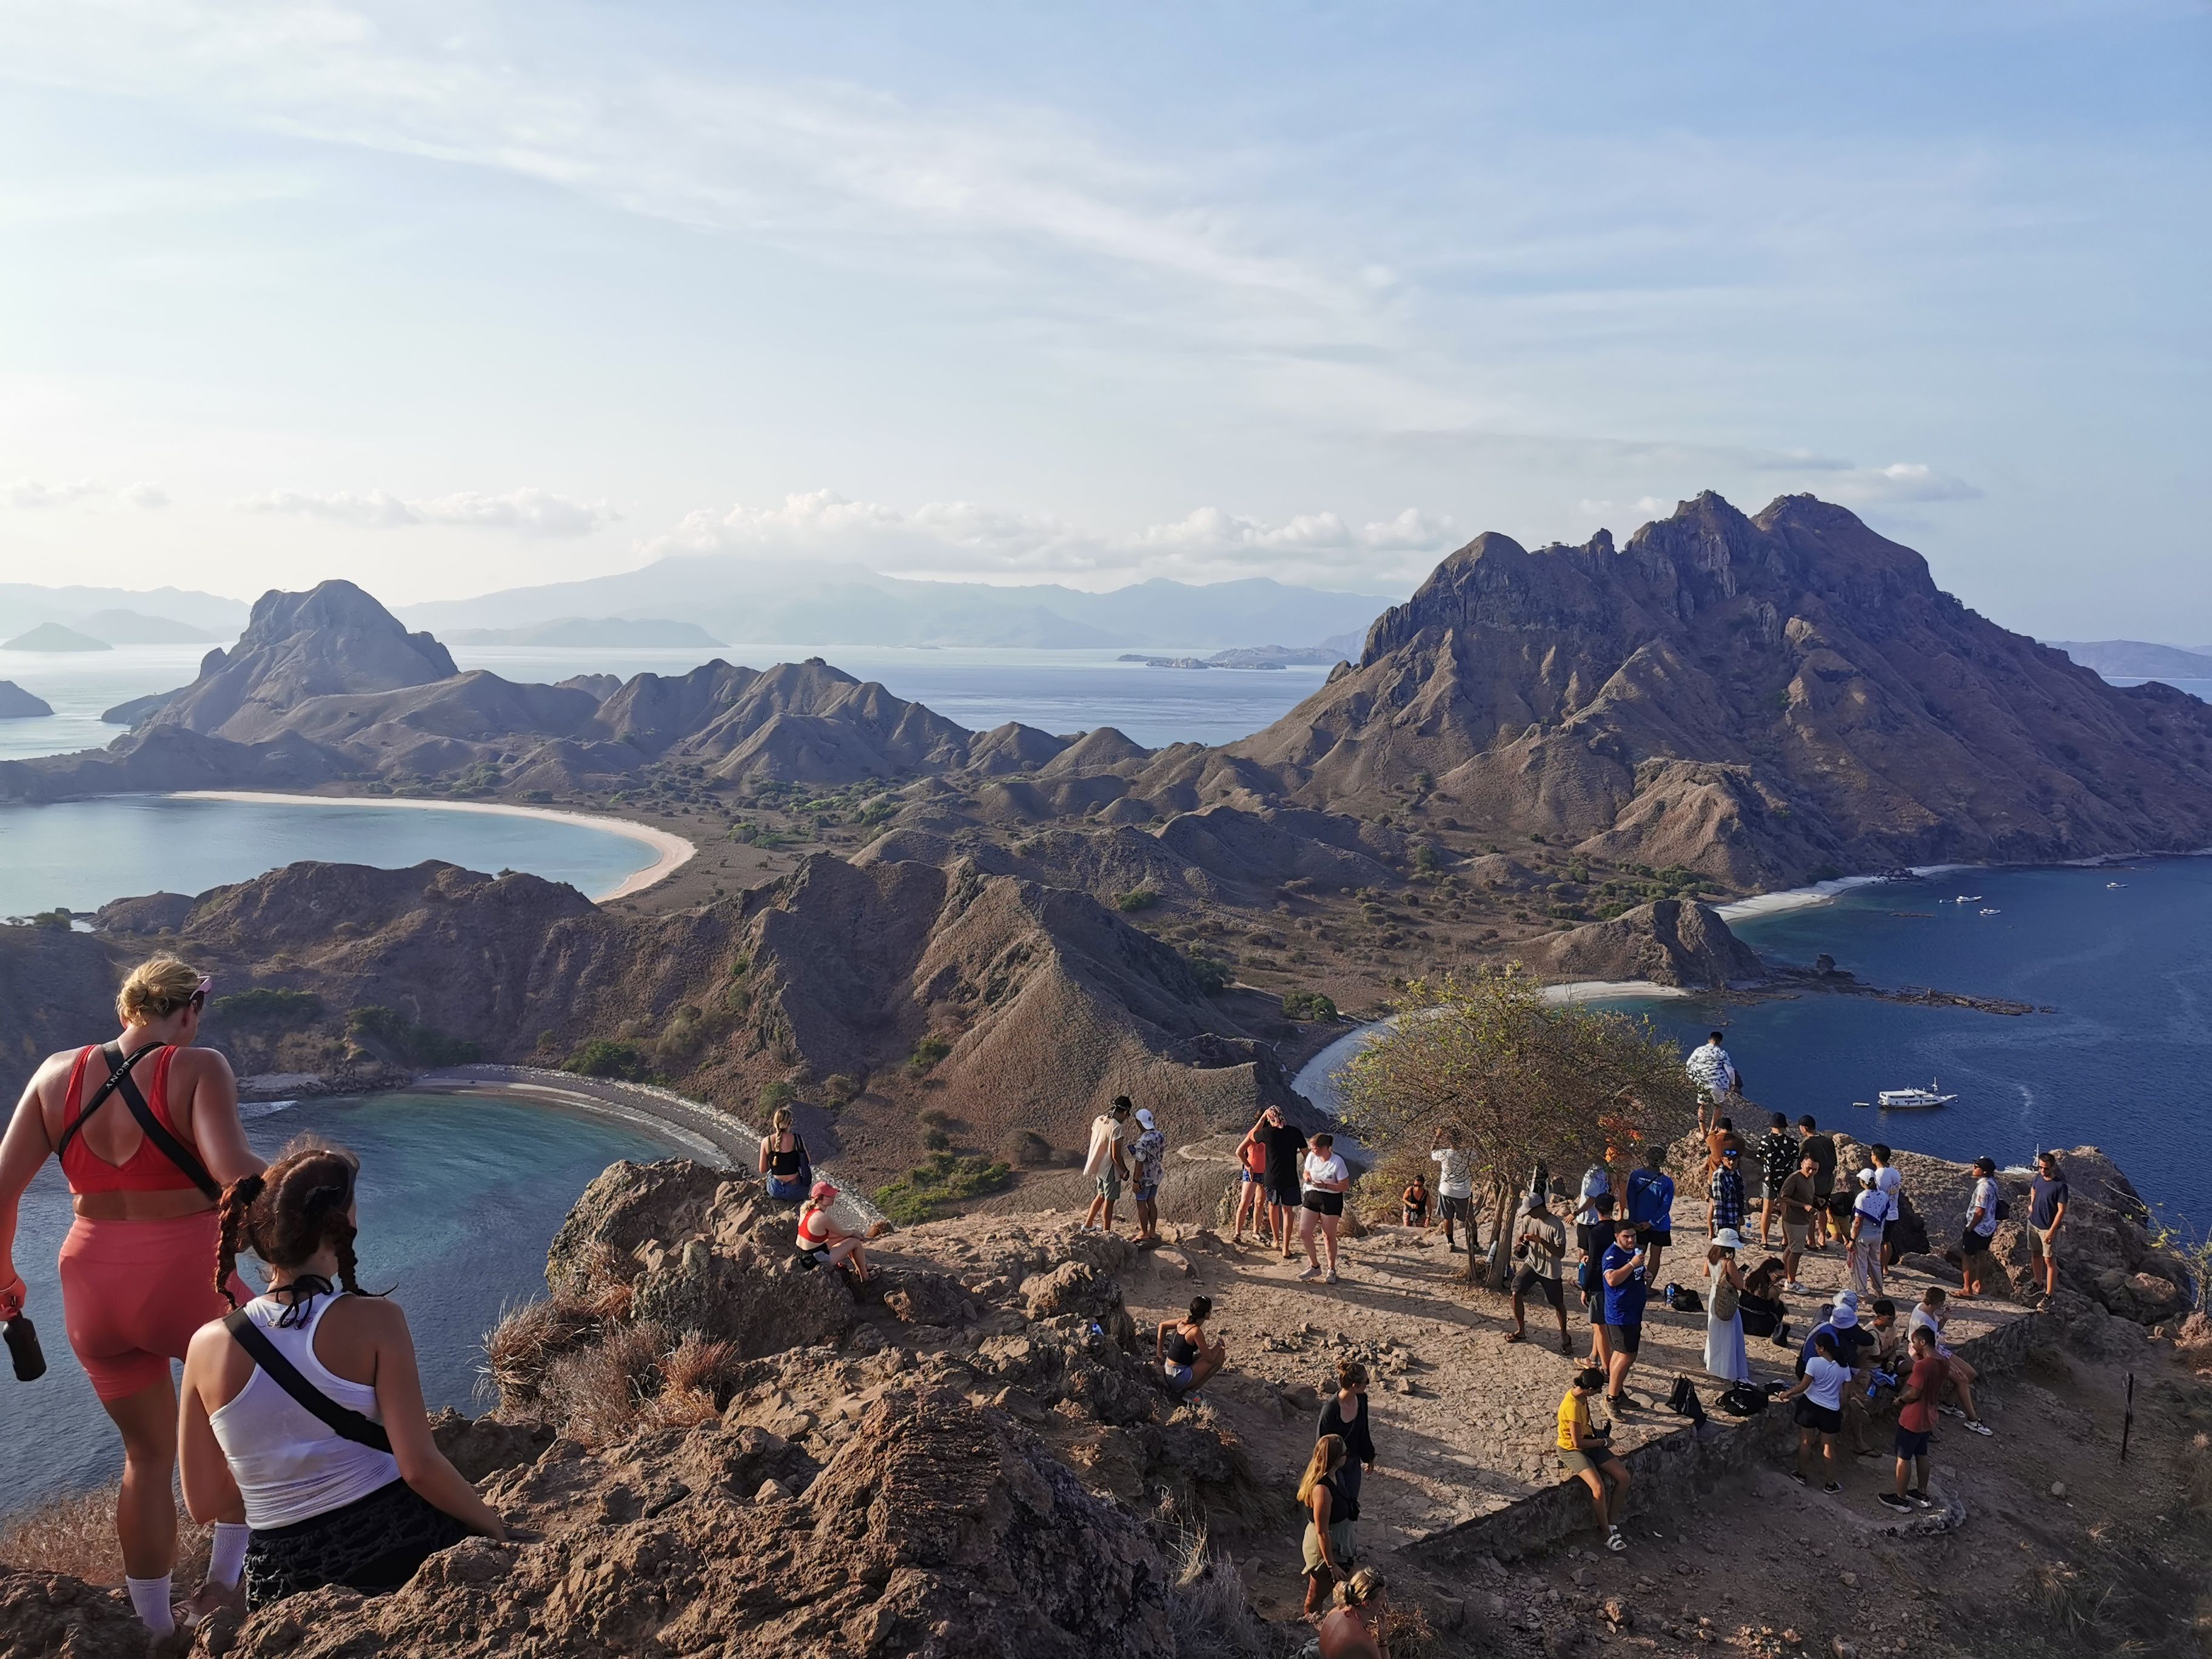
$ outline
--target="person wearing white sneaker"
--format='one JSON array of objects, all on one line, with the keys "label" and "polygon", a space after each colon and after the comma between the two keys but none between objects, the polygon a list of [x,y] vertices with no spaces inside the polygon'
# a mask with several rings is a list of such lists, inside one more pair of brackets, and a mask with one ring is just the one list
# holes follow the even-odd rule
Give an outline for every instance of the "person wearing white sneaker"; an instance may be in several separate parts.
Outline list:
[{"label": "person wearing white sneaker", "polygon": [[1593,1425],[1589,1401],[1607,1385],[1607,1372],[1593,1365],[1578,1372],[1558,1407],[1556,1445],[1559,1463],[1571,1478],[1581,1480],[1589,1492],[1598,1523],[1607,1528],[1607,1548],[1615,1553],[1625,1552],[1628,1545],[1618,1524],[1630,1483],[1629,1471],[1609,1445],[1610,1425],[1601,1430]]},{"label": "person wearing white sneaker", "polygon": [[1899,1394],[1899,1413],[1894,1446],[1896,1458],[1893,1491],[1878,1494],[1878,1500],[1887,1509],[1905,1514],[1927,1504],[1928,1452],[1935,1426],[1935,1399],[1945,1382],[1945,1370],[1931,1327],[1915,1328],[1911,1337],[1911,1368],[1906,1388]]},{"label": "person wearing white sneaker", "polygon": [[[1300,1234],[1310,1265],[1298,1277],[1303,1280],[1323,1279],[1329,1283],[1338,1282],[1338,1237],[1345,1193],[1350,1183],[1349,1166],[1334,1150],[1333,1135],[1324,1133],[1315,1135],[1302,1166],[1302,1218]],[[1326,1244],[1328,1265],[1324,1274],[1316,1235],[1318,1231]]]}]

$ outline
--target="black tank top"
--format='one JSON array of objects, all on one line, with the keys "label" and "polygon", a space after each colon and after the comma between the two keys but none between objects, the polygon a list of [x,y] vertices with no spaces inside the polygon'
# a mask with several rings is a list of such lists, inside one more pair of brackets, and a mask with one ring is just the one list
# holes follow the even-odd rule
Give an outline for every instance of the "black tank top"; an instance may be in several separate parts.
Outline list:
[{"label": "black tank top", "polygon": [[781,1179],[789,1179],[810,1164],[802,1139],[793,1133],[792,1149],[787,1151],[770,1150],[769,1160],[769,1172]]},{"label": "black tank top", "polygon": [[1199,1356],[1199,1350],[1179,1326],[1166,1337],[1164,1351],[1170,1363],[1186,1367],[1194,1364]]}]

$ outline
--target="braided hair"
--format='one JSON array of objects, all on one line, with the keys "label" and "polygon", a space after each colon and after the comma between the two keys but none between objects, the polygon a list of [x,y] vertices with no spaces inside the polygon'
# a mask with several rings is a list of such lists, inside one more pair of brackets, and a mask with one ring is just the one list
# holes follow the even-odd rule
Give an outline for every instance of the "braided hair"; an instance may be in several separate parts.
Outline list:
[{"label": "braided hair", "polygon": [[349,1294],[366,1294],[358,1284],[355,1242],[357,1231],[351,1217],[359,1161],[355,1153],[309,1136],[293,1142],[264,1171],[243,1176],[226,1188],[219,1206],[220,1235],[215,1282],[234,1308],[237,1304],[228,1288],[240,1251],[250,1253],[271,1267],[299,1268],[328,1244],[337,1258],[339,1283]]}]

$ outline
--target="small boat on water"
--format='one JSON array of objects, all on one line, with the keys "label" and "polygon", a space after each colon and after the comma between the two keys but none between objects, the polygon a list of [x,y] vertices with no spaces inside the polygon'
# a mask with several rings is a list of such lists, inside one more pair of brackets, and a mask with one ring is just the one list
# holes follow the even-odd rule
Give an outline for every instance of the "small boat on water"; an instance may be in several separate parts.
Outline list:
[{"label": "small boat on water", "polygon": [[1962,906],[1971,903],[1978,903],[1983,896],[1978,895],[1962,895],[1957,896],[1954,902],[1959,905]]},{"label": "small boat on water", "polygon": [[1932,1079],[1929,1089],[1910,1088],[1901,1090],[1877,1091],[1877,1102],[1882,1109],[1925,1109],[1942,1107],[1953,1103],[1958,1098],[1957,1094],[1942,1094],[1937,1085]]},{"label": "small boat on water", "polygon": [[2115,881],[2106,883],[2107,889],[2112,890],[2124,888],[2126,884]]},{"label": "small boat on water", "polygon": [[1985,916],[2001,914],[2000,909],[1990,907],[1983,907],[1977,914]]}]

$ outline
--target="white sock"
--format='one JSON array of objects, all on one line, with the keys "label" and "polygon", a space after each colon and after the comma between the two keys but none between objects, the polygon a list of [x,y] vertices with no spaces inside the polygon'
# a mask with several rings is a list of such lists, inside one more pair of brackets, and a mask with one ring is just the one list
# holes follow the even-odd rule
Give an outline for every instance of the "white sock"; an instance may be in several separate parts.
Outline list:
[{"label": "white sock", "polygon": [[125,1581],[131,1603],[138,1617],[154,1636],[166,1636],[175,1629],[172,1602],[172,1577],[166,1574],[156,1579],[142,1579],[126,1577]]},{"label": "white sock", "polygon": [[252,1529],[245,1523],[215,1522],[207,1581],[228,1588],[234,1588],[239,1583]]}]

